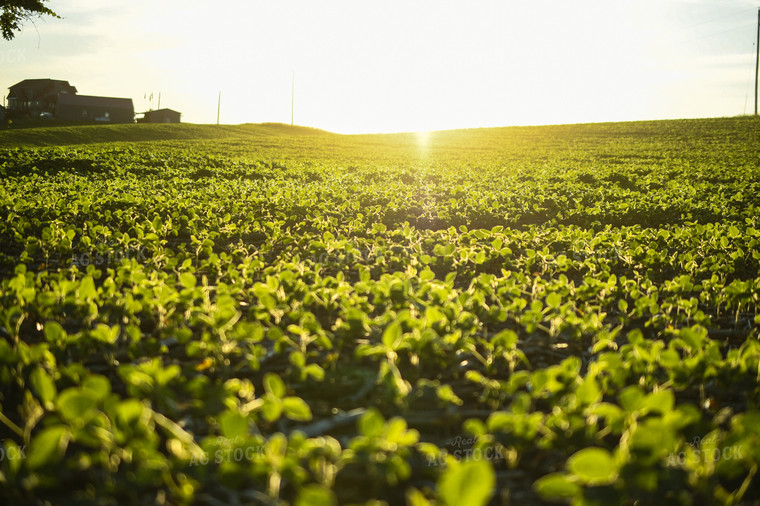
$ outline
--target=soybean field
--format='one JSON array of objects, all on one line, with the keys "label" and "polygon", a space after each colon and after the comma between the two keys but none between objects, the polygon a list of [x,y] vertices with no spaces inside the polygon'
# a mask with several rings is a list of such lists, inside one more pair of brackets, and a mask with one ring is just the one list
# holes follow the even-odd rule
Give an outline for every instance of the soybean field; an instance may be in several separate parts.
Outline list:
[{"label": "soybean field", "polygon": [[347,136],[276,124],[230,126],[150,125],[71,127],[0,131],[0,504],[396,505],[669,504],[760,505],[760,122],[753,117]]}]

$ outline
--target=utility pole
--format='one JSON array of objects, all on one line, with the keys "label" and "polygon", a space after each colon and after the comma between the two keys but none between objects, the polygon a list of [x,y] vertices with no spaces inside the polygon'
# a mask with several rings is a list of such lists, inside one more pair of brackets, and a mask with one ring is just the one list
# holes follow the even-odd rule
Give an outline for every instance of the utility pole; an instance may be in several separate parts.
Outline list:
[{"label": "utility pole", "polygon": [[755,45],[756,49],[756,61],[755,84],[755,104],[754,113],[756,117],[758,114],[758,72],[760,69],[760,7],[758,10],[758,18],[757,37]]},{"label": "utility pole", "polygon": [[294,123],[294,70],[292,73],[291,94],[291,127]]},{"label": "utility pole", "polygon": [[219,91],[218,99],[217,116],[217,125],[219,125],[220,110],[221,96],[221,91]]},{"label": "utility pole", "polygon": [[160,108],[161,92],[159,92],[158,99],[158,104],[157,109],[161,109]]}]

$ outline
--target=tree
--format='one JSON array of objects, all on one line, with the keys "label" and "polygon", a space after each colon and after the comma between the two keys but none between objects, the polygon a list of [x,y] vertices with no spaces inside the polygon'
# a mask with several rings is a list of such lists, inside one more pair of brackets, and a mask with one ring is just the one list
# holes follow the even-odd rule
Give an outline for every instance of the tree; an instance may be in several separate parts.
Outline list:
[{"label": "tree", "polygon": [[24,21],[45,15],[60,19],[60,16],[43,4],[48,0],[0,0],[0,30],[4,39],[9,40],[13,39],[15,32],[19,31]]}]

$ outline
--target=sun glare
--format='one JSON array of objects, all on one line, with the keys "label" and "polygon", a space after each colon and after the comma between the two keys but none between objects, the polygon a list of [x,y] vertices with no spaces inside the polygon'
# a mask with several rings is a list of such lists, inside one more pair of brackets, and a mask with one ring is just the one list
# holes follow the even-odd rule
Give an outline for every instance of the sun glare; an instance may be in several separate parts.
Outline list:
[{"label": "sun glare", "polygon": [[428,155],[430,150],[431,138],[432,135],[430,131],[420,131],[415,134],[416,138],[416,142],[419,154],[422,158],[426,158]]}]

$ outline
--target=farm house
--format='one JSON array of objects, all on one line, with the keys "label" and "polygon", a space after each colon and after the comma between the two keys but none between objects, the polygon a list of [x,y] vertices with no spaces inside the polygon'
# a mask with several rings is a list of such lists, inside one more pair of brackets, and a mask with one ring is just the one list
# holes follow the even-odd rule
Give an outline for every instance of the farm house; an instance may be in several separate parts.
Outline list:
[{"label": "farm house", "polygon": [[78,90],[67,81],[50,79],[26,79],[10,87],[7,99],[9,117],[18,118],[29,118],[38,117],[42,114],[54,114],[59,96],[67,96],[76,94]]}]

